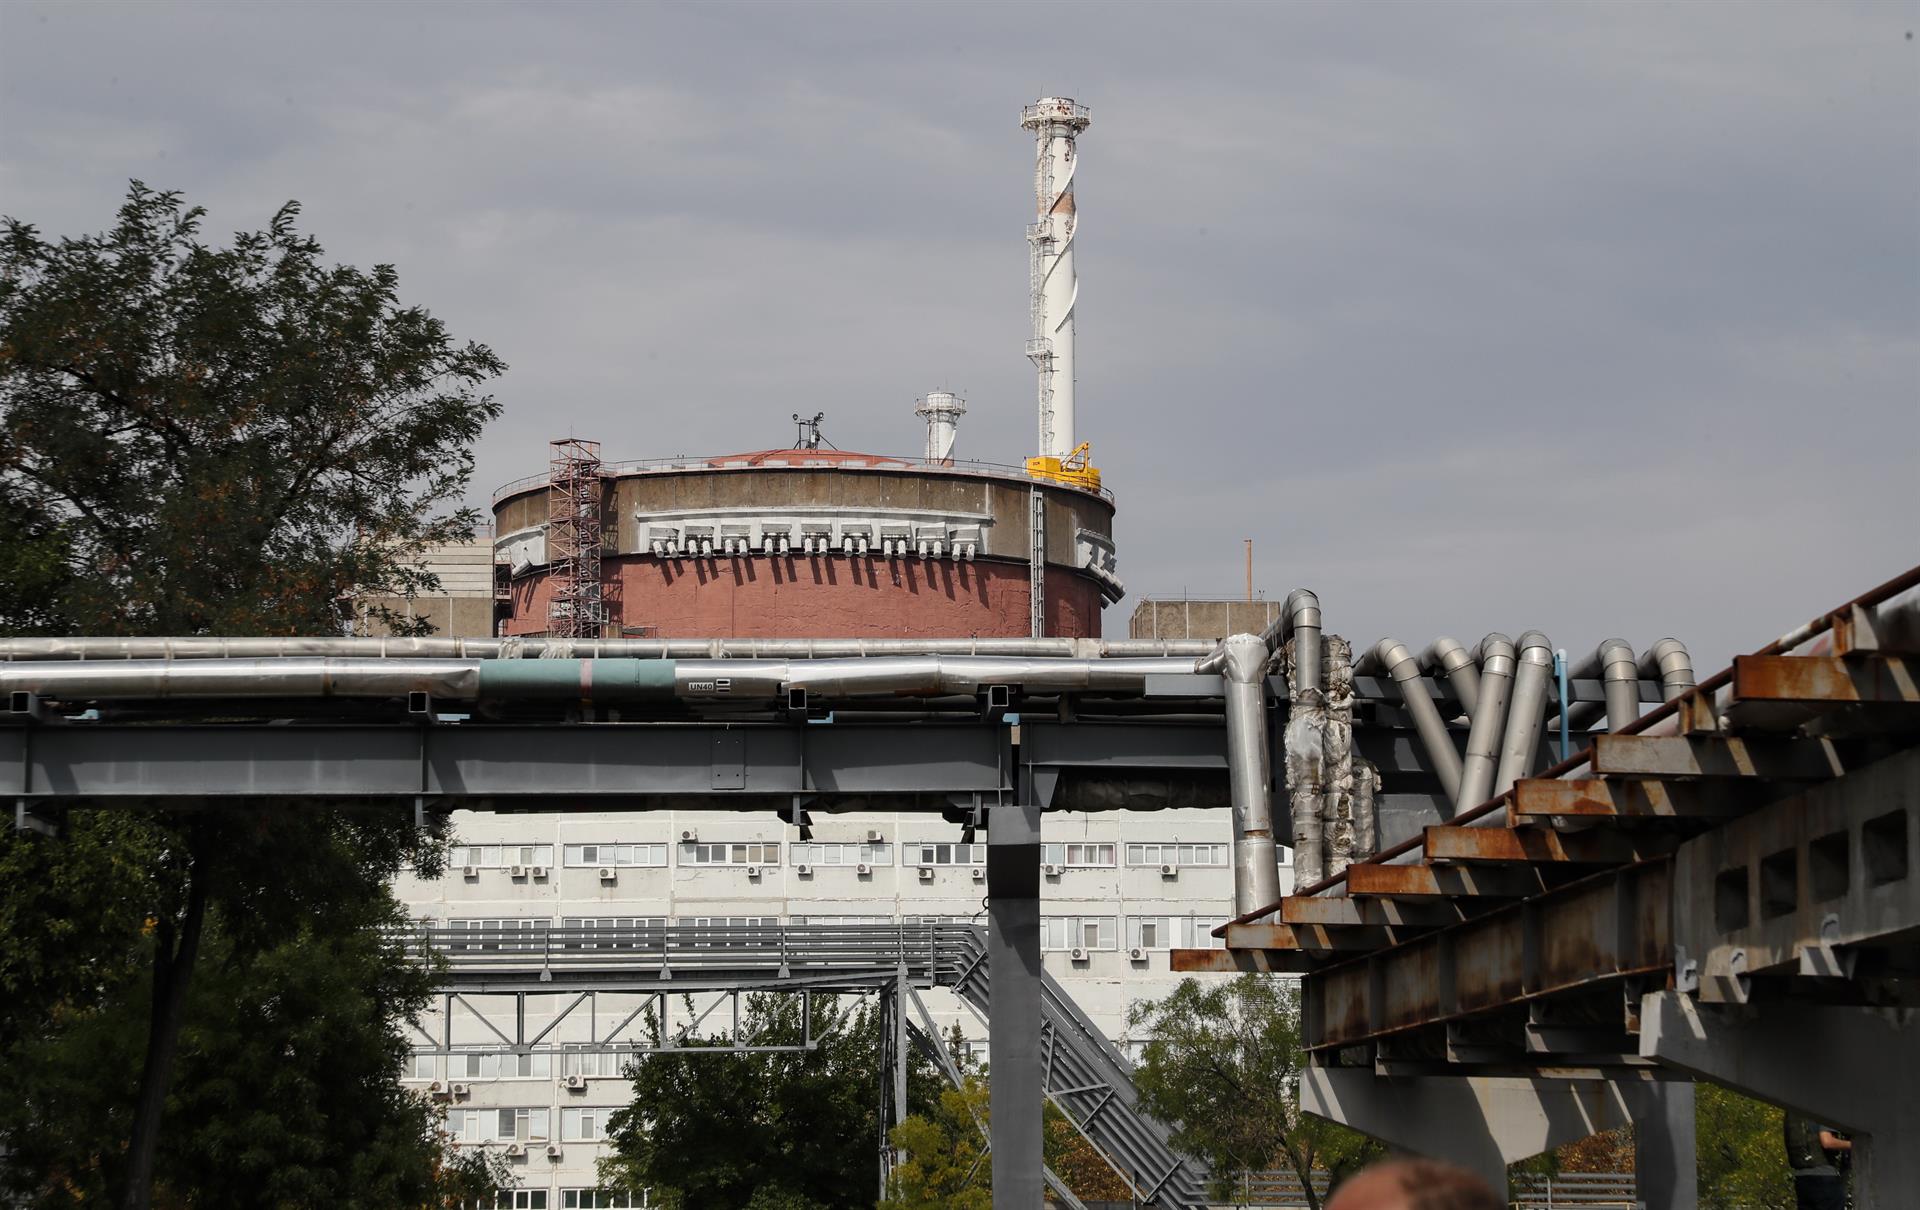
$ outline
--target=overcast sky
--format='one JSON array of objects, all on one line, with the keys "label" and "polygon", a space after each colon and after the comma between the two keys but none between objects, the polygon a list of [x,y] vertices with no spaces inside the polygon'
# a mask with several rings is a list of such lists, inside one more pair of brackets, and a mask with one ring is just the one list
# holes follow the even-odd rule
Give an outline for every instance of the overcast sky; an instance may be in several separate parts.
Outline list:
[{"label": "overcast sky", "polygon": [[1017,463],[1033,441],[1034,377],[1024,354],[1032,150],[1018,108],[1041,94],[1070,95],[1093,109],[1080,172],[1079,424],[1118,499],[1119,568],[1134,594],[1107,614],[1116,635],[1141,594],[1238,592],[1243,538],[1254,537],[1261,589],[1315,588],[1333,629],[1360,641],[1541,628],[1576,653],[1617,632],[1639,646],[1670,632],[1691,642],[1705,670],[1920,560],[1920,4],[1204,5],[29,4],[0,0],[0,210],[58,234],[102,229],[132,176],[211,208],[210,232],[259,227],[289,197],[335,259],[397,264],[404,294],[508,359],[503,416],[481,442],[475,496],[543,467],[546,439],[599,438],[612,459],[786,445],[792,412],[826,411],[828,438],[844,449],[917,453],[916,394],[944,387],[966,393],[961,455]]}]

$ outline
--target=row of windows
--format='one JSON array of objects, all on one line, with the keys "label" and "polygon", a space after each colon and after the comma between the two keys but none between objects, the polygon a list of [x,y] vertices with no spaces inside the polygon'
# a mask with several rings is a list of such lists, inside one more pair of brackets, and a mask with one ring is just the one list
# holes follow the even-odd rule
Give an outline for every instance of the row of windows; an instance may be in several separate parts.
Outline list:
[{"label": "row of windows", "polygon": [[[645,1210],[653,1204],[645,1193],[585,1188],[573,1188],[560,1190],[559,1210]],[[549,1191],[540,1189],[500,1189],[492,1201],[476,1206],[476,1210],[550,1210]]]},{"label": "row of windows", "polygon": [[[539,949],[545,942],[552,920],[519,918],[471,919],[448,919],[444,926],[455,933],[473,933],[473,941],[454,940],[451,944],[456,949]],[[1127,920],[1128,945],[1151,949],[1208,947],[1218,942],[1206,934],[1216,925],[1209,916],[1128,915]],[[565,944],[575,948],[639,948],[649,939],[631,934],[667,927],[667,917],[566,917],[559,924],[571,933]],[[1043,942],[1049,948],[1116,948],[1116,916],[1047,916],[1043,918]],[[679,927],[705,928],[778,927],[782,922],[779,916],[698,916],[677,918]],[[891,926],[901,922],[896,917],[880,915],[793,915],[787,922],[796,926],[847,925]],[[1098,942],[1079,940],[1053,942],[1044,928],[1063,927],[1080,936],[1080,922],[1101,922],[1106,931]],[[972,916],[909,916],[906,924],[978,924]]]},{"label": "row of windows", "polygon": [[[548,1140],[552,1111],[544,1107],[520,1107],[516,1108],[453,1108],[446,1112],[447,1133],[455,1141],[465,1143],[525,1142],[544,1142]],[[587,1143],[604,1142],[609,1118],[618,1111],[615,1107],[570,1107],[559,1110],[561,1141]]]},{"label": "row of windows", "polygon": [[415,1052],[410,1057],[408,1078],[415,1080],[477,1081],[520,1078],[533,1079],[552,1078],[557,1057],[560,1075],[605,1078],[620,1078],[629,1055],[610,1049],[577,1049],[564,1051],[558,1056],[549,1053],[477,1052],[448,1053],[443,1073],[440,1054],[432,1052]]},{"label": "row of windows", "polygon": [[[1126,864],[1131,867],[1228,865],[1227,844],[1170,842],[1150,843],[1063,842],[1043,844],[1042,863],[1070,868],[1114,868],[1118,849],[1124,848]],[[570,868],[620,867],[661,868],[668,866],[668,843],[606,843],[561,845],[563,863]],[[684,866],[750,865],[777,866],[782,862],[780,842],[681,842],[677,863]],[[891,843],[832,842],[797,842],[790,845],[793,864],[825,866],[892,866]],[[451,849],[451,868],[550,867],[553,863],[554,845],[462,845]],[[924,866],[984,865],[987,856],[985,843],[924,842],[902,847],[905,864]]]},{"label": "row of windows", "polygon": [[[1125,918],[1127,947],[1148,950],[1164,950],[1172,948],[1218,948],[1225,944],[1210,934],[1219,922],[1209,917],[1183,916],[1129,916]],[[1120,918],[1112,916],[1043,916],[1041,920],[1042,949],[1050,951],[1082,949],[1090,951],[1110,951],[1118,948]]]}]

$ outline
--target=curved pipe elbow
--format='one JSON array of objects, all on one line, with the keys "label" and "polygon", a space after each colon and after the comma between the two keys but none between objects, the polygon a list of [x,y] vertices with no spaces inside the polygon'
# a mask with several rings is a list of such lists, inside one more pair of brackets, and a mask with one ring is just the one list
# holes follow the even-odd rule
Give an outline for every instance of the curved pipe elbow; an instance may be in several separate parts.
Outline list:
[{"label": "curved pipe elbow", "polygon": [[1693,689],[1697,684],[1689,652],[1683,643],[1672,637],[1657,640],[1639,660],[1638,671],[1650,676],[1658,676],[1662,683],[1663,698],[1670,701]]},{"label": "curved pipe elbow", "polygon": [[1518,662],[1551,666],[1554,661],[1551,641],[1544,633],[1537,630],[1529,630],[1521,635],[1516,644]]}]

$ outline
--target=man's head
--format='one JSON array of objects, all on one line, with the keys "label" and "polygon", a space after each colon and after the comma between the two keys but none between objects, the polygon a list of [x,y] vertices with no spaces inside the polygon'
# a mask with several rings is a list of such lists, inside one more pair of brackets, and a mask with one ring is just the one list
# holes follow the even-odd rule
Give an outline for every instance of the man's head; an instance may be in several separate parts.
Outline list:
[{"label": "man's head", "polygon": [[1341,1184],[1326,1210],[1505,1210],[1505,1202],[1478,1176],[1458,1166],[1422,1158],[1401,1158],[1375,1164]]}]

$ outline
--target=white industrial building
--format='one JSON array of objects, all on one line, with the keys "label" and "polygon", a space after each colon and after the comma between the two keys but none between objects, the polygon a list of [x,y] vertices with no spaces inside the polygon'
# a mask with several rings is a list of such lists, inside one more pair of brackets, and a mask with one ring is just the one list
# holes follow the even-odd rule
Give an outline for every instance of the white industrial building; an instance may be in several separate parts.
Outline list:
[{"label": "white industrial building", "polygon": [[[459,840],[442,879],[402,878],[395,890],[415,916],[438,927],[474,929],[498,941],[502,930],[539,931],[566,926],[875,923],[926,918],[984,923],[985,843],[964,843],[959,828],[922,814],[816,815],[810,842],[771,814],[662,811],[547,815],[460,813],[454,817]],[[1046,967],[1108,1038],[1126,1043],[1129,1006],[1167,994],[1180,978],[1168,972],[1167,949],[1220,944],[1208,932],[1230,915],[1233,891],[1228,820],[1218,811],[1170,810],[1151,813],[1050,813],[1044,823],[1042,934]],[[502,1021],[514,1002],[475,997],[420,1022],[409,1085],[445,1099],[455,1141],[508,1153],[521,1187],[501,1203],[530,1210],[628,1204],[595,1192],[595,1172],[608,1116],[631,1101],[631,1086],[620,1074],[633,1052],[584,1045],[589,1036],[605,1041],[608,1022],[579,1019]],[[927,1001],[942,1032],[956,1021],[981,1058],[990,1058],[985,1023],[955,998],[935,989]],[[550,1023],[549,1050],[517,1054],[505,1040],[536,1035]],[[593,1009],[604,1016],[640,1007],[643,998],[599,996]],[[525,1012],[563,1013],[566,1000],[529,996]],[[701,1026],[702,1035],[729,1027],[723,1012]],[[644,1038],[637,1020],[622,1037]],[[455,1054],[433,1053],[450,1040]]]}]

